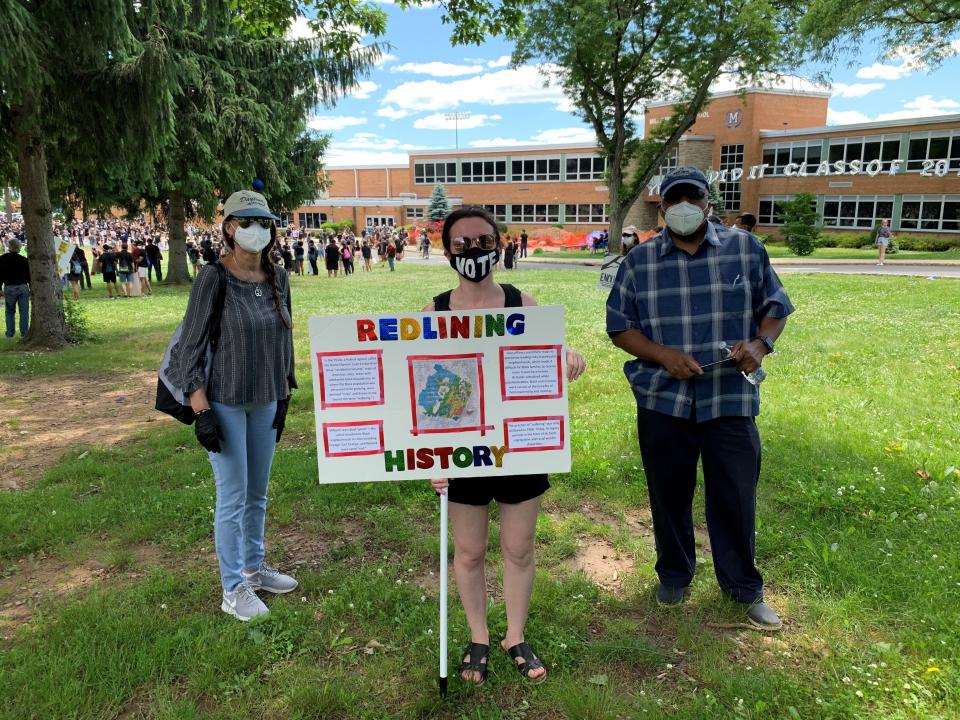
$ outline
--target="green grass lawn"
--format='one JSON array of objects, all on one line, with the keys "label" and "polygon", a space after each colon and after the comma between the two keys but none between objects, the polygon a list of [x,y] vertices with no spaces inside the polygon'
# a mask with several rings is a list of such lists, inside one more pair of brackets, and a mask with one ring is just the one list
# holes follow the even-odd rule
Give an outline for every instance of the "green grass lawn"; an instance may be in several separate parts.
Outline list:
[{"label": "green grass lawn", "polygon": [[[268,520],[269,557],[302,581],[297,592],[269,600],[270,616],[244,626],[221,613],[212,537],[212,470],[188,428],[165,422],[121,447],[77,447],[28,490],[0,493],[0,607],[20,600],[31,612],[29,621],[0,627],[0,718],[537,718],[876,718],[956,718],[960,713],[960,471],[960,282],[908,278],[787,275],[783,278],[798,310],[768,363],[760,421],[764,458],[759,494],[757,548],[770,602],[784,614],[787,628],[775,637],[730,627],[741,615],[720,597],[705,547],[688,604],[666,612],[652,601],[654,550],[645,521],[646,493],[636,440],[633,400],[621,371],[624,356],[604,336],[603,301],[592,272],[527,270],[510,278],[545,304],[566,304],[568,341],[587,357],[588,373],[570,388],[573,473],[554,477],[538,527],[538,574],[527,637],[551,669],[548,683],[528,688],[503,653],[492,652],[489,682],[477,690],[452,679],[450,697],[442,703],[436,693],[438,504],[425,482],[318,485],[306,327],[309,315],[418,309],[453,281],[449,267],[400,264],[395,274],[379,271],[346,279],[294,278],[295,336],[302,389],[294,394],[288,428],[274,464]],[[56,383],[58,374],[152,371],[185,305],[187,291],[163,289],[153,299],[83,302],[99,341],[54,355],[24,354],[0,338],[0,379],[17,383]],[[77,568],[87,564],[103,571],[87,585],[63,584],[36,598],[23,574],[35,567]],[[608,591],[574,568],[590,546],[627,568]],[[504,632],[496,525],[491,526],[491,638]],[[469,634],[456,596],[451,603],[451,668]],[[701,494],[694,517],[704,527]]]},{"label": "green grass lawn", "polygon": [[[877,252],[874,248],[866,249],[840,248],[817,248],[809,257],[813,259],[829,259],[862,260],[866,262],[875,262],[877,258]],[[955,249],[941,252],[901,251],[887,256],[887,260],[892,261],[951,260],[960,261],[960,250]],[[546,250],[542,253],[534,255],[539,258],[559,257],[564,258],[588,258],[601,259],[604,255],[585,250]],[[769,243],[766,247],[770,258],[793,258],[797,257],[784,245]]]}]

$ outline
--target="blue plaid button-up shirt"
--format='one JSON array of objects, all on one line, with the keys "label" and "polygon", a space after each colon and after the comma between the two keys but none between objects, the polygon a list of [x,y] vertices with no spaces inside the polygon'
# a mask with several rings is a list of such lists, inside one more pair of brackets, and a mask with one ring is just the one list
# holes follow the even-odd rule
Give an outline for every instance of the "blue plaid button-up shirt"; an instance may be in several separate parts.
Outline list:
[{"label": "blue plaid button-up shirt", "polygon": [[[708,223],[705,239],[692,256],[675,247],[668,229],[629,252],[621,265],[606,305],[606,323],[608,335],[635,328],[653,342],[691,354],[702,365],[725,358],[725,353],[718,348],[722,341],[731,347],[738,341],[755,338],[762,317],[784,318],[794,310],[762,244],[749,233]],[[634,358],[623,366],[640,407],[677,417],[693,417],[698,423],[725,416],[756,416],[759,412],[759,388],[748,383],[732,362],[706,368],[703,375],[686,380],[675,380],[664,367],[656,363]]]}]

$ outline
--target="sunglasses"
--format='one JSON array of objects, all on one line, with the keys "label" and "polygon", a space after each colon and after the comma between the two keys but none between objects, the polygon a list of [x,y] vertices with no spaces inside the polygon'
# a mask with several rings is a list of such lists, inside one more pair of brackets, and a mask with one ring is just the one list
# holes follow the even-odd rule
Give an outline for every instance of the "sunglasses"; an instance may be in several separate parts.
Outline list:
[{"label": "sunglasses", "polygon": [[497,244],[497,239],[495,235],[491,234],[484,234],[472,238],[468,237],[455,237],[451,238],[451,253],[457,255],[461,254],[474,245],[484,250],[492,250],[496,248]]},{"label": "sunglasses", "polygon": [[256,222],[259,226],[265,229],[270,229],[273,225],[273,220],[269,218],[241,217],[235,217],[234,219],[238,224],[240,228],[246,229]]}]

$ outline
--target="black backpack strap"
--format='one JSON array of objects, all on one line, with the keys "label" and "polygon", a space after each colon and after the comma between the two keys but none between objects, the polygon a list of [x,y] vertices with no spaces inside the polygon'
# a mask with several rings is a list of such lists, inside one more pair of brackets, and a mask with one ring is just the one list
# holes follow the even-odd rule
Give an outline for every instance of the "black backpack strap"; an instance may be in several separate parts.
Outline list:
[{"label": "black backpack strap", "polygon": [[224,307],[227,281],[225,268],[221,262],[218,261],[212,264],[217,270],[219,282],[217,294],[213,304],[211,320],[208,336],[211,344],[215,347],[218,345],[221,329],[221,320]]},{"label": "black backpack strap", "polygon": [[450,297],[452,293],[452,289],[438,295],[433,298],[434,306],[434,311],[450,311]]},{"label": "black backpack strap", "polygon": [[499,286],[503,289],[505,297],[505,307],[522,307],[523,303],[521,291],[513,285],[507,284],[502,284]]}]

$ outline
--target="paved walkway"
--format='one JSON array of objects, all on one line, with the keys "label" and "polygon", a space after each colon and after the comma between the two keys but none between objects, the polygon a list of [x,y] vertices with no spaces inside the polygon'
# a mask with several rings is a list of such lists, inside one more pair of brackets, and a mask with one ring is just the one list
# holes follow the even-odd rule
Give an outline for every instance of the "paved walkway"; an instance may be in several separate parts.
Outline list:
[{"label": "paved walkway", "polygon": [[[936,260],[916,261],[896,260],[887,262],[883,267],[857,260],[825,260],[809,258],[775,258],[770,260],[779,273],[812,273],[876,275],[918,276],[938,279],[943,278],[960,279],[960,260]],[[518,265],[519,270],[537,269],[542,270],[586,270],[597,272],[603,261],[600,257],[594,258],[557,258],[539,256],[522,259]],[[424,261],[419,255],[407,253],[403,262],[426,262],[430,264],[446,264],[446,260],[441,253],[434,251],[428,260]]]},{"label": "paved walkway", "polygon": [[[889,261],[883,266],[857,260],[826,260],[810,258],[772,258],[771,262],[779,273],[796,272],[869,275],[885,275],[916,276],[960,279],[960,260],[933,260],[917,261],[897,260]],[[520,262],[520,269],[567,269],[596,270],[604,261],[600,258],[555,258],[529,257]]]}]

